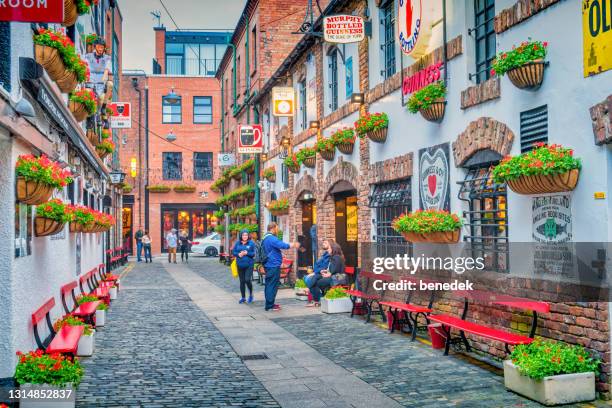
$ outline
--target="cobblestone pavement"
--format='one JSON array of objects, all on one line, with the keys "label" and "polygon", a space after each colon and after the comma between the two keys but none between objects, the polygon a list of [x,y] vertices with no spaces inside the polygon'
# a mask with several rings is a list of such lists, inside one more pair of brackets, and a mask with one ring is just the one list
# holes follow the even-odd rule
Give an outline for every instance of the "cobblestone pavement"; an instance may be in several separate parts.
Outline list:
[{"label": "cobblestone pavement", "polygon": [[277,403],[244,364],[223,336],[170,276],[158,261],[152,264],[137,264],[122,281],[119,299],[113,302],[106,326],[96,333],[96,350],[93,357],[82,359],[85,370],[85,376],[77,394],[77,407],[113,407],[117,406],[168,407],[277,407]]}]

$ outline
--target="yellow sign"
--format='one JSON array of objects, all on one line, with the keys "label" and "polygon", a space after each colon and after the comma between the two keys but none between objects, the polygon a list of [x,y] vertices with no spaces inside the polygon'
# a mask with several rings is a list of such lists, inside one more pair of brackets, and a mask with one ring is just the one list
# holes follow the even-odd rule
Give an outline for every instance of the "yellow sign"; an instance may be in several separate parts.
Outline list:
[{"label": "yellow sign", "polygon": [[612,69],[612,2],[609,0],[582,0],[582,7],[583,37],[583,55],[584,77],[595,75],[608,70]]},{"label": "yellow sign", "polygon": [[273,87],[272,92],[273,116],[282,117],[291,117],[294,115],[295,105],[295,90],[291,87]]},{"label": "yellow sign", "polygon": [[130,169],[131,177],[136,177],[137,175],[137,162],[136,158],[132,158],[131,161],[130,165]]},{"label": "yellow sign", "polygon": [[602,191],[600,192],[595,192],[594,194],[594,198],[597,199],[605,199],[606,195],[606,193]]},{"label": "yellow sign", "polygon": [[358,207],[356,203],[349,202],[347,199],[346,212],[346,221],[347,233],[346,240],[349,242],[354,242],[358,241]]}]

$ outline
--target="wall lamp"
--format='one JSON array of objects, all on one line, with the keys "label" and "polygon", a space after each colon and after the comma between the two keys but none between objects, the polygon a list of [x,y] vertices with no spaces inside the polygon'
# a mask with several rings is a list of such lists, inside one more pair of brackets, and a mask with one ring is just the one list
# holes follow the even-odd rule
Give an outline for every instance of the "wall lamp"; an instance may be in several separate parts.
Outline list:
[{"label": "wall lamp", "polygon": [[365,98],[364,93],[353,93],[351,96],[351,103],[363,105],[365,102]]},{"label": "wall lamp", "polygon": [[261,153],[260,157],[263,162],[267,161],[268,157],[268,153],[264,151],[264,152]]},{"label": "wall lamp", "polygon": [[309,125],[310,129],[320,129],[321,125],[320,121],[310,121]]},{"label": "wall lamp", "polygon": [[169,94],[164,96],[164,100],[168,103],[172,105],[178,104],[181,100],[181,96],[175,93],[174,88],[172,88],[170,93]]},{"label": "wall lamp", "polygon": [[177,137],[171,129],[170,131],[166,136],[166,140],[169,142],[173,142],[177,140]]}]

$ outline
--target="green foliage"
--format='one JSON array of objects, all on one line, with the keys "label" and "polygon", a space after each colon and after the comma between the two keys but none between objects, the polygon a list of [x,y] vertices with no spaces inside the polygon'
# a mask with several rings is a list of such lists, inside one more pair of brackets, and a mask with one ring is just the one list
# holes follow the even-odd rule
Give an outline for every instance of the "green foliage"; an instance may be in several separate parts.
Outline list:
[{"label": "green foliage", "polygon": [[314,157],[316,156],[316,152],[315,148],[309,147],[304,147],[297,152],[296,157],[298,161],[299,164],[303,163],[305,159],[309,158]]},{"label": "green foliage", "polygon": [[302,279],[297,279],[294,286],[296,288],[307,288],[307,286],[304,280]]},{"label": "green foliage", "polygon": [[73,92],[69,96],[69,100],[75,103],[80,103],[84,105],[89,116],[95,114],[97,110],[97,97],[92,89],[84,88]]},{"label": "green foliage", "polygon": [[315,147],[316,152],[323,152],[332,151],[335,149],[335,145],[331,139],[321,138],[316,142]]},{"label": "green foliage", "polygon": [[14,378],[18,384],[48,384],[62,387],[71,382],[75,387],[79,385],[84,373],[78,359],[65,356],[59,353],[49,354],[45,354],[42,350],[38,350],[25,354],[17,352],[19,360],[15,371]]},{"label": "green foliage", "polygon": [[265,178],[275,177],[276,175],[276,170],[274,167],[270,167],[265,169],[264,169],[262,173],[262,176]]},{"label": "green foliage", "polygon": [[36,209],[36,216],[50,219],[61,223],[65,223],[71,221],[71,213],[67,210],[67,206],[63,202],[58,199],[55,199],[37,206]]},{"label": "green foliage", "polygon": [[93,332],[92,326],[84,322],[84,320],[80,318],[71,315],[67,315],[62,318],[56,321],[53,326],[55,331],[59,331],[62,327],[66,325],[71,326],[84,326],[85,328],[83,334],[86,335],[91,335]]},{"label": "green foliage", "polygon": [[332,287],[327,291],[325,295],[325,299],[330,300],[345,298],[348,298],[349,296],[344,288],[340,287]]},{"label": "green foliage", "polygon": [[75,48],[74,43],[65,35],[61,32],[43,28],[39,28],[33,38],[34,43],[39,45],[48,46],[57,49],[58,52],[67,70],[72,72],[76,75],[77,81],[81,83],[89,80],[89,69],[87,63],[81,59]]},{"label": "green foliage", "polygon": [[453,231],[462,227],[462,222],[456,214],[451,214],[447,211],[433,210],[418,210],[411,213],[401,215],[394,220],[392,224],[393,228],[398,232],[428,233],[433,232],[442,232]]},{"label": "green foliage", "polygon": [[157,193],[166,193],[170,191],[171,190],[170,186],[160,184],[158,185],[151,185],[147,187],[147,190]]},{"label": "green foliage", "polygon": [[61,188],[73,182],[72,173],[68,170],[62,169],[58,163],[49,159],[45,154],[38,157],[31,155],[22,155],[18,157],[15,169],[17,176],[24,177],[26,181],[37,181],[51,186],[55,188]]},{"label": "green foliage", "polygon": [[591,372],[598,373],[601,361],[592,357],[582,346],[576,345],[570,345],[565,343],[537,340],[527,345],[517,345],[513,350],[510,357],[512,361],[518,368],[521,373],[535,380],[541,380],[545,377],[557,375]]},{"label": "green foliage", "polygon": [[[331,137],[331,140],[334,146],[341,144],[354,144],[356,140],[355,129],[351,128],[345,128],[335,132]],[[379,127],[383,127],[383,128],[388,126],[388,119],[385,126],[385,120],[379,118],[375,120],[369,119],[373,121],[372,128]],[[374,123],[378,123],[378,125],[374,125]],[[384,120],[381,122],[379,121]]]},{"label": "green foliage", "polygon": [[354,124],[355,130],[359,137],[364,137],[370,132],[376,130],[388,128],[389,119],[387,114],[383,112],[384,113],[367,113],[359,118]]},{"label": "green foliage", "polygon": [[218,225],[214,227],[214,231],[220,234],[223,234],[225,231],[225,226],[221,224]]},{"label": "green foliage", "polygon": [[415,113],[428,108],[439,99],[445,98],[446,92],[446,88],[443,81],[439,81],[428,85],[417,91],[412,94],[409,99],[407,104],[408,112]]},{"label": "green foliage", "polygon": [[541,60],[545,59],[547,52],[548,42],[534,41],[529,40],[524,42],[518,47],[513,46],[512,50],[499,53],[492,63],[491,75],[505,75],[509,70],[520,67],[536,60]]},{"label": "green foliage", "polygon": [[549,146],[542,143],[537,143],[535,149],[514,157],[506,157],[493,169],[492,174],[495,181],[501,183],[519,178],[521,176],[562,174],[574,169],[581,169],[581,160],[573,157],[573,150],[569,148],[565,148],[560,145],[554,144]]},{"label": "green foliage", "polygon": [[181,192],[186,193],[195,192],[196,188],[195,186],[191,185],[178,185],[173,188],[175,192]]},{"label": "green foliage", "polygon": [[222,209],[215,211],[213,214],[216,218],[221,219],[223,218],[226,212],[224,209]]},{"label": "green foliage", "polygon": [[267,208],[271,211],[281,211],[288,210],[289,206],[289,202],[288,199],[284,198],[282,199],[274,200],[270,202],[267,206]]},{"label": "green foliage", "polygon": [[234,231],[239,233],[239,232],[243,230],[247,230],[249,233],[258,231],[259,227],[257,224],[239,223],[229,224],[229,231]]},{"label": "green foliage", "polygon": [[283,161],[286,166],[294,169],[299,168],[301,163],[298,159],[296,154],[292,153],[294,154],[289,154]]},{"label": "green foliage", "polygon": [[232,216],[239,216],[244,217],[255,214],[255,204],[253,204],[248,206],[234,209],[231,213]]},{"label": "green foliage", "polygon": [[77,298],[77,304],[80,305],[84,303],[94,302],[99,301],[99,298],[97,296],[91,295],[82,295]]},{"label": "green foliage", "polygon": [[109,306],[104,302],[102,302],[98,305],[97,310],[103,310],[105,311],[109,309]]}]

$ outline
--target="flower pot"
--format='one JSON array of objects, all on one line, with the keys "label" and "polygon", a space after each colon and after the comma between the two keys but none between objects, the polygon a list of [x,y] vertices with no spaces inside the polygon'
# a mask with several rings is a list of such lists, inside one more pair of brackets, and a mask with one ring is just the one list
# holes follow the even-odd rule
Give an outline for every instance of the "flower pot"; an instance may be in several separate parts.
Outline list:
[{"label": "flower pot", "polygon": [[442,97],[430,105],[428,108],[419,110],[422,117],[427,120],[433,122],[440,122],[444,115],[446,102]]},{"label": "flower pot", "polygon": [[276,174],[266,177],[266,181],[267,180],[270,182],[274,183],[276,180]]},{"label": "flower pot", "polygon": [[295,298],[298,300],[304,301],[308,300],[309,289],[307,288],[299,288],[295,287],[294,290]]},{"label": "flower pot", "polygon": [[34,222],[35,220],[35,235],[38,237],[55,235],[62,231],[64,227],[64,223],[59,222],[48,218],[36,216]]},{"label": "flower pot", "polygon": [[78,17],[78,13],[76,4],[74,0],[64,0],[64,19],[62,24],[67,27],[72,26],[75,24]]},{"label": "flower pot", "polygon": [[321,299],[321,312],[331,314],[336,313],[347,313],[351,312],[352,308],[352,303],[349,296],[345,298],[340,298],[331,300],[324,298]]},{"label": "flower pot", "polygon": [[35,44],[35,59],[37,63],[44,67],[48,74],[50,78],[54,79],[59,77],[67,70],[63,62],[57,49],[49,46],[39,45],[41,44]]},{"label": "flower pot", "polygon": [[89,115],[89,114],[84,104],[83,104],[79,102],[69,101],[69,108],[74,117],[77,122],[81,122],[85,120]]},{"label": "flower pot", "polygon": [[406,241],[412,242],[429,243],[436,243],[445,244],[458,243],[460,236],[460,228],[452,231],[437,232],[425,233],[424,234],[411,232],[403,232],[401,233]]},{"label": "flower pot", "polygon": [[95,330],[92,330],[92,333],[89,335],[82,335],[79,340],[78,345],[77,352],[77,356],[89,357],[93,355],[94,347],[94,342]]},{"label": "flower pot", "polygon": [[58,395],[59,398],[49,399],[31,398],[19,398],[19,406],[22,408],[74,408],[76,399],[75,390],[72,384],[67,384],[63,387],[49,384],[31,384],[23,384],[19,385],[20,393],[26,395],[30,394],[43,393],[46,395]]},{"label": "flower pot", "polygon": [[117,299],[118,291],[117,287],[111,287],[109,290],[110,299],[112,300],[116,300]]},{"label": "flower pot", "polygon": [[99,137],[97,133],[96,133],[94,129],[88,129],[86,134],[88,139],[92,145],[96,146],[100,141],[99,142]]},{"label": "flower pot", "polygon": [[31,205],[37,205],[48,201],[51,197],[54,191],[54,187],[38,181],[28,181],[23,177],[19,176],[17,179],[17,200],[23,203]]},{"label": "flower pot", "polygon": [[327,161],[333,161],[335,156],[335,149],[331,150],[320,151],[319,153],[321,157],[322,158]]},{"label": "flower pot", "polygon": [[549,175],[537,175],[521,176],[517,179],[506,181],[511,190],[519,194],[537,194],[550,193],[565,192],[574,190],[578,182],[580,171],[579,169],[573,169],[565,173]]},{"label": "flower pot", "polygon": [[84,232],[84,227],[83,225],[76,222],[70,222],[69,225],[69,232],[71,233],[75,233]]},{"label": "flower pot", "polygon": [[[343,153],[349,155],[353,153],[354,147],[354,143],[341,143],[337,145],[338,150]],[[386,139],[386,134],[385,137]]]},{"label": "flower pot", "polygon": [[309,168],[314,168],[316,165],[316,156],[312,156],[312,157],[305,158],[303,162],[304,166],[305,166]]},{"label": "flower pot", "polygon": [[300,169],[300,167],[298,166],[287,166],[288,170],[293,173],[295,174],[299,173]]},{"label": "flower pot", "polygon": [[511,82],[518,88],[523,89],[538,88],[543,81],[545,64],[544,60],[540,59],[541,60],[536,60],[519,67],[507,71],[507,74]]},{"label": "flower pot", "polygon": [[95,317],[95,326],[97,327],[101,327],[105,326],[106,316],[106,310],[96,310]]},{"label": "flower pot", "polygon": [[371,131],[367,133],[367,137],[372,141],[378,143],[383,143],[386,141],[388,132],[388,128],[381,128],[383,129],[379,129]]},{"label": "flower pot", "polygon": [[66,70],[60,77],[55,80],[60,90],[64,93],[70,93],[77,87],[78,81],[75,73],[71,71]]},{"label": "flower pot", "polygon": [[595,375],[593,372],[573,374],[568,374],[545,377],[541,380],[534,380],[520,373],[518,367],[513,364],[511,360],[506,360],[503,365],[504,369],[504,381],[506,388],[540,403],[548,406],[581,402],[594,400],[596,396],[595,389]]},{"label": "flower pot", "polygon": [[96,147],[96,151],[100,158],[100,159],[104,159],[109,153],[109,152],[103,149]]}]

